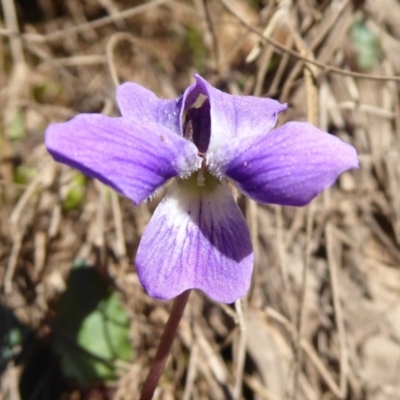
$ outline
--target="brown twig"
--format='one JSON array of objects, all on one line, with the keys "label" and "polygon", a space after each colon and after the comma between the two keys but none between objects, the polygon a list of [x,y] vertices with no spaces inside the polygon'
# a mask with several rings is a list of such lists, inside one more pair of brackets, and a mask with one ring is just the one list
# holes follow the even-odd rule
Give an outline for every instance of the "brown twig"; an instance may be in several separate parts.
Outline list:
[{"label": "brown twig", "polygon": [[[163,4],[171,2],[173,0],[154,0],[152,1],[111,15],[78,25],[69,27],[65,29],[44,35],[32,34],[25,34],[21,36],[24,40],[41,43],[53,41],[75,33],[80,33],[97,28],[129,18],[151,10]],[[8,33],[4,31],[0,33],[6,34]],[[13,31],[12,36],[16,34]]]},{"label": "brown twig", "polygon": [[[233,396],[235,400],[240,400],[242,393],[243,378],[244,372],[245,361],[246,351],[247,335],[242,304],[242,300],[240,299],[235,302],[235,307],[238,319],[239,329],[239,334],[237,355],[235,377],[235,382],[233,390]],[[247,301],[246,297],[244,300]]]},{"label": "brown twig", "polygon": [[[13,31],[18,33],[19,31],[17,17],[15,8],[14,1],[10,0],[2,0],[2,5],[6,26],[8,30]],[[18,35],[10,37],[10,47],[13,60],[15,64],[20,63],[24,63],[24,56],[22,42],[21,37]]]},{"label": "brown twig", "polygon": [[[338,273],[333,246],[333,238],[331,224],[328,222],[325,228],[325,233],[327,245],[327,250],[329,271],[332,290],[333,302],[335,313],[335,319],[338,331],[340,350],[340,381],[339,385],[340,389],[339,398],[344,400],[347,396],[347,378],[349,366],[347,343],[341,301],[340,299]],[[330,195],[326,194],[325,199]]]},{"label": "brown twig", "polygon": [[192,395],[194,384],[197,374],[199,359],[199,346],[195,343],[191,347],[190,358],[187,374],[185,388],[184,393],[182,399],[185,400],[190,400]]},{"label": "brown twig", "polygon": [[244,19],[240,14],[236,12],[227,0],[219,0],[222,4],[233,16],[237,18],[240,23],[259,36],[264,41],[268,43],[284,53],[291,55],[297,59],[305,62],[308,64],[313,65],[321,69],[326,73],[334,73],[339,75],[348,76],[361,79],[380,81],[400,81],[400,76],[385,76],[352,72],[310,59],[307,57],[303,56],[296,51],[292,50],[269,37],[264,36],[262,32]]}]

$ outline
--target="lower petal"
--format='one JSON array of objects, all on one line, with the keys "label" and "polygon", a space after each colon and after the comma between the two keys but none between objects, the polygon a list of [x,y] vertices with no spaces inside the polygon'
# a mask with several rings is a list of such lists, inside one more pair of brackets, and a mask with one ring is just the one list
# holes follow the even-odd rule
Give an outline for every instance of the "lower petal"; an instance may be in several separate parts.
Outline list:
[{"label": "lower petal", "polygon": [[240,210],[236,204],[229,189],[210,175],[206,175],[206,186],[197,186],[195,176],[183,181],[175,182],[156,210],[142,237],[137,254],[136,263],[139,278],[146,291],[153,297],[160,299],[169,299],[175,297],[187,289],[201,289],[213,300],[231,304],[246,293],[250,285],[254,260],[248,228]]}]

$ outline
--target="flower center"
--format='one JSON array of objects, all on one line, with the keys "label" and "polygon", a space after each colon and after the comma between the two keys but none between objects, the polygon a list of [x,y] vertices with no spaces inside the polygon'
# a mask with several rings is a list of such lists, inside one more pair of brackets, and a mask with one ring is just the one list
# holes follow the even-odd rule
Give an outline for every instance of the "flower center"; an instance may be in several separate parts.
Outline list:
[{"label": "flower center", "polygon": [[[197,178],[197,186],[201,187],[205,185],[205,179],[206,167],[204,158],[208,148],[210,140],[211,128],[210,105],[209,99],[205,98],[202,102],[200,106],[196,107],[196,106],[191,107],[186,113],[183,124],[183,133],[185,138],[195,144],[198,150],[199,156],[203,158],[201,167],[198,171]],[[200,98],[195,103],[199,103]]]},{"label": "flower center", "polygon": [[206,171],[205,163],[204,162],[204,158],[201,167],[198,171],[197,180],[197,185],[200,186],[204,186],[205,182],[205,177],[204,175]]},{"label": "flower center", "polygon": [[206,98],[203,102],[200,107],[193,107],[187,110],[183,124],[183,132],[186,139],[191,141],[195,144],[198,149],[200,157],[204,157],[209,145],[211,132],[211,127],[210,104],[209,100]]},{"label": "flower center", "polygon": [[178,181],[179,186],[183,188],[193,195],[200,196],[205,193],[210,193],[217,189],[221,183],[220,180],[212,175],[202,166],[200,170],[199,170],[197,174],[193,174],[189,177],[187,179],[179,180]]}]

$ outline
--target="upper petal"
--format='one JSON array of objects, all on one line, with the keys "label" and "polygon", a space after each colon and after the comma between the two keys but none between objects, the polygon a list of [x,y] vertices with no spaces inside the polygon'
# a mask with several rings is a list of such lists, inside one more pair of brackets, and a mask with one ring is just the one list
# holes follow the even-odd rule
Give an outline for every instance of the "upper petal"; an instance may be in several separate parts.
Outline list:
[{"label": "upper petal", "polygon": [[290,122],[271,132],[234,140],[216,154],[210,165],[214,173],[224,175],[232,179],[245,194],[259,202],[296,206],[301,206],[306,204],[310,201],[320,192],[334,183],[338,176],[346,170],[359,167],[356,150],[336,137],[320,130],[308,123],[296,122]]},{"label": "upper petal", "polygon": [[153,297],[160,299],[170,299],[189,289],[197,288],[203,291],[214,300],[229,303],[243,296],[249,288],[253,264],[253,256],[249,233],[246,223],[229,190],[207,174],[205,187],[196,186],[196,176],[175,184],[157,208],[142,237],[137,254],[136,263],[139,278],[146,291]]},{"label": "upper petal", "polygon": [[132,200],[136,205],[149,196],[168,179],[177,175],[186,176],[198,168],[200,160],[197,154],[197,148],[190,142],[176,135],[166,128],[153,122],[144,123],[124,117],[113,118],[97,114],[82,114],[65,123],[51,124],[47,129],[45,135],[46,146],[56,161],[62,162],[79,170],[89,176],[96,178],[112,187]]},{"label": "upper petal", "polygon": [[157,123],[182,136],[182,132],[181,121],[182,115],[183,96],[179,98],[171,100],[160,99],[151,91],[135,83],[128,82],[121,85],[117,88],[116,100],[122,116],[136,119],[143,122],[150,122]]},{"label": "upper petal", "polygon": [[240,96],[227,94],[213,87],[204,79],[196,74],[197,87],[191,90],[195,93],[199,92],[208,97],[210,103],[211,123],[211,134],[208,153],[211,154],[235,138],[258,134],[267,132],[275,126],[278,114],[287,108],[287,104],[282,104],[275,100],[267,98],[260,98],[252,96]]}]

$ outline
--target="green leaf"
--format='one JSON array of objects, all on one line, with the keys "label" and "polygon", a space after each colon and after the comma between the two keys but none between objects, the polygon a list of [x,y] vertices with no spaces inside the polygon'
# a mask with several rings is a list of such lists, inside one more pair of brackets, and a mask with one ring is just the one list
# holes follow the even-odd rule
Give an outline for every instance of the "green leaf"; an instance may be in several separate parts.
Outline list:
[{"label": "green leaf", "polygon": [[96,270],[92,267],[88,267],[84,262],[75,263],[67,283],[67,290],[60,301],[57,318],[60,332],[55,339],[54,347],[61,357],[61,363],[65,376],[76,379],[82,386],[88,386],[104,379],[109,380],[115,378],[114,362],[118,360],[128,361],[132,358],[134,353],[129,338],[129,318],[122,307],[117,295],[106,282],[102,280]]},{"label": "green leaf", "polygon": [[14,175],[14,182],[18,184],[26,184],[30,182],[36,177],[38,172],[36,168],[33,168],[23,164],[20,164],[16,169]]},{"label": "green leaf", "polygon": [[35,85],[33,88],[33,95],[36,101],[40,103],[59,104],[63,102],[64,92],[62,86],[58,83],[51,81],[47,79],[44,84]]},{"label": "green leaf", "polygon": [[27,328],[20,323],[11,311],[4,307],[0,303],[0,375],[10,358],[15,357],[14,351],[17,346],[21,346],[29,333]]},{"label": "green leaf", "polygon": [[203,42],[202,35],[200,31],[192,27],[188,27],[187,32],[187,37],[188,45],[191,51],[193,58],[193,64],[197,71],[201,72],[204,68],[204,64],[206,57],[207,53]]},{"label": "green leaf", "polygon": [[[133,354],[131,345],[128,338],[129,332],[129,320],[122,307],[116,294],[112,293],[109,297],[101,302],[96,310],[89,315],[83,322],[78,333],[78,343],[84,348],[97,356],[107,360],[118,360],[129,361]],[[103,364],[92,360],[91,364],[97,375],[102,378],[113,378],[113,372]]]},{"label": "green leaf", "polygon": [[356,18],[351,26],[350,35],[356,51],[357,57],[356,61],[359,68],[363,70],[367,71],[373,68],[378,62],[381,56],[381,49],[380,42],[378,36],[367,27],[364,22],[360,18]]},{"label": "green leaf", "polygon": [[25,123],[24,116],[21,111],[16,111],[12,119],[7,128],[7,137],[11,140],[19,140],[23,139],[26,135],[26,128]]},{"label": "green leaf", "polygon": [[73,179],[65,198],[62,203],[63,209],[69,211],[79,208],[83,202],[85,194],[86,177],[80,173],[76,173]]}]

